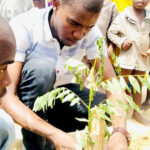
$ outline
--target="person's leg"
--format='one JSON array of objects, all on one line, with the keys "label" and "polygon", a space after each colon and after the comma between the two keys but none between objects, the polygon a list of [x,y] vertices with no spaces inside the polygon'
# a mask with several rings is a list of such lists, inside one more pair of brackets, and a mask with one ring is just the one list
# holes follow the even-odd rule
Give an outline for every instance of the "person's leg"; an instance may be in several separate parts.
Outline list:
[{"label": "person's leg", "polygon": [[[134,93],[133,94],[133,99],[135,103],[139,106],[141,106],[141,101],[142,101],[141,97],[142,99],[141,93],[136,93],[138,92]],[[134,70],[133,75],[144,75],[145,73],[146,72]],[[136,78],[140,86],[141,91],[142,89],[142,85],[140,81],[139,82],[138,78]]]},{"label": "person's leg", "polygon": [[[23,67],[22,74],[19,87],[18,92],[19,97],[22,102],[30,108],[32,109],[35,101],[38,96],[40,96],[53,89],[53,86],[55,82],[56,77],[55,70],[55,66],[54,62],[50,61],[50,59],[44,58],[31,58],[33,59],[28,59],[28,61],[26,61]],[[44,146],[46,141],[41,137],[24,129],[22,130],[23,136],[23,142],[26,148],[26,150],[42,150]],[[42,118],[45,119],[45,116],[43,112],[38,112],[40,113],[36,113]]]},{"label": "person's leg", "polygon": [[[131,75],[133,71],[134,70],[130,70],[121,68],[121,74],[122,76]],[[126,82],[128,83],[129,81],[127,77],[125,77]]]},{"label": "person's leg", "polygon": [[[49,123],[62,130],[68,132],[72,132],[72,131],[84,129],[87,123],[80,122],[75,119],[76,118],[86,118],[87,120],[88,114],[88,110],[83,103],[77,104],[73,106],[70,106],[70,102],[63,103],[58,99],[55,104],[54,108],[52,109],[49,108],[48,113],[48,119]],[[87,106],[89,102],[89,94],[90,90],[84,87],[82,91],[80,91],[80,88],[78,84],[67,84],[62,86],[65,87],[71,90],[72,91],[82,99]],[[105,94],[98,92],[96,92],[95,96],[94,94],[94,99],[92,102],[92,107],[99,104],[102,100],[106,99],[106,98]]]},{"label": "person's leg", "polygon": [[[150,121],[144,118],[142,115],[135,111],[133,115],[133,118],[137,121],[141,123],[146,125],[150,125]],[[142,96],[141,93],[133,93],[133,99],[136,104],[140,107],[141,107]],[[144,75],[145,73],[146,72],[138,71],[135,70],[133,73],[135,75]],[[139,82],[141,88],[142,90],[142,85],[140,81]]]},{"label": "person's leg", "polygon": [[4,110],[0,109],[0,150],[10,150],[12,145],[15,141],[15,134],[14,123],[12,119]]}]

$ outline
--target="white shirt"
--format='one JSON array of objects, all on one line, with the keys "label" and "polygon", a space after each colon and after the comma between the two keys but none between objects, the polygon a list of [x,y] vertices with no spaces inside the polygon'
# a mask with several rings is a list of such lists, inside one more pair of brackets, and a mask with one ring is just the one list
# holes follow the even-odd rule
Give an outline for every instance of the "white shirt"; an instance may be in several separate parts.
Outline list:
[{"label": "white shirt", "polygon": [[[48,18],[49,13],[52,8],[53,7],[50,7],[45,9],[41,9],[35,8],[28,12],[24,14],[18,16],[11,20],[10,24],[14,32],[16,38],[17,46],[17,50],[16,54],[15,61],[24,62],[28,54],[29,55],[33,52],[42,57],[48,57],[52,61],[56,63],[56,81],[55,86],[66,84],[71,82],[73,78],[73,75],[69,73],[64,69],[64,65],[66,58],[71,57],[80,60],[85,56],[90,60],[95,59],[98,48],[96,42],[102,35],[98,27],[97,26],[93,27],[89,33],[81,40],[76,43],[78,44],[68,47],[70,46],[65,46],[61,49],[60,50],[60,45],[57,39],[53,38],[49,25]],[[107,51],[105,46],[104,51],[104,55],[107,56]]]},{"label": "white shirt", "polygon": [[29,10],[34,7],[33,0],[0,0],[0,15],[6,19],[8,21],[10,21],[10,19],[17,15],[25,12]]}]

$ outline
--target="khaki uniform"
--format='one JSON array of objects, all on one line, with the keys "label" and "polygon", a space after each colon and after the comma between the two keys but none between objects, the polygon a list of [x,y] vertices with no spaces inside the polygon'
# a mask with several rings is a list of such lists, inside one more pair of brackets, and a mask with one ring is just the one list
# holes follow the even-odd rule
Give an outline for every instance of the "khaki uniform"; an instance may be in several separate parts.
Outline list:
[{"label": "khaki uniform", "polygon": [[143,57],[141,54],[141,52],[145,52],[149,49],[150,45],[150,13],[147,9],[146,11],[146,15],[142,22],[142,23],[141,27],[133,15],[132,17],[131,12],[132,7],[128,7],[125,11],[119,14],[111,25],[108,31],[108,38],[120,48],[126,39],[133,42],[131,48],[125,51],[121,50],[120,54],[118,58],[118,63],[119,63],[121,68],[128,69],[133,69],[141,71],[149,71],[150,69],[150,61],[149,56],[147,57]]},{"label": "khaki uniform", "polygon": [[118,14],[117,8],[114,2],[113,2],[109,0],[104,0],[104,2],[100,15],[98,19],[97,24],[105,38],[107,37],[107,31],[112,22]]}]

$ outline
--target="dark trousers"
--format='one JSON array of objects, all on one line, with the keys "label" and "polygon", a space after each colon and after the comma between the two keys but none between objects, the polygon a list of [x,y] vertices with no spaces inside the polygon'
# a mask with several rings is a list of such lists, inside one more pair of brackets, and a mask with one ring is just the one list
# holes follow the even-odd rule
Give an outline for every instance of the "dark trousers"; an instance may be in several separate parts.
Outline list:
[{"label": "dark trousers", "polygon": [[[49,59],[45,58],[34,58],[30,59],[30,56],[25,63],[22,72],[22,74],[18,91],[18,93],[20,100],[30,108],[32,109],[36,98],[46,93],[47,92],[52,90],[56,79],[55,68],[55,63]],[[76,120],[75,118],[87,118],[88,114],[87,108],[82,104],[72,106],[71,107],[69,102],[65,103],[61,103],[60,100],[57,100],[55,105],[53,109],[48,109],[46,113],[41,112],[37,112],[38,115],[42,118],[46,120],[51,124],[60,129],[67,132],[74,131],[79,128],[79,130],[84,128],[86,124],[82,122],[82,123]],[[52,149],[54,148],[50,147],[51,144],[46,140],[40,136],[23,129],[22,131],[23,135],[23,142],[26,148],[26,150],[47,150]],[[88,104],[89,98],[89,89],[85,88],[81,91],[79,89],[79,85],[77,84],[68,84],[63,86],[71,90],[75,93],[87,104]],[[97,91],[92,102],[92,107],[95,105],[99,104],[102,100],[106,98],[105,95]]]}]

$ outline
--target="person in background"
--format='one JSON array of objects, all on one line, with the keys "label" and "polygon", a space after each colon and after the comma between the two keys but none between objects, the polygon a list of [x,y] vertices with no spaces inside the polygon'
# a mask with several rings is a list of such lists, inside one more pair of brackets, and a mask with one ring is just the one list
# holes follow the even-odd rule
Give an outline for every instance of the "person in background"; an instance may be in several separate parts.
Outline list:
[{"label": "person in background", "polygon": [[[53,6],[46,9],[33,9],[26,13],[13,18],[10,23],[15,35],[17,45],[16,50],[15,62],[8,67],[8,72],[11,73],[11,83],[7,88],[7,96],[14,100],[19,99],[31,109],[32,109],[35,101],[37,97],[42,95],[56,87],[61,86],[65,86],[74,92],[88,104],[89,96],[89,89],[85,88],[81,92],[79,89],[79,85],[71,82],[73,77],[74,76],[65,70],[64,65],[66,58],[71,57],[81,60],[85,56],[89,60],[92,66],[95,59],[98,48],[96,42],[102,35],[101,34],[99,28],[95,25],[99,15],[104,0],[53,0]],[[46,114],[39,113],[40,116],[47,120],[51,125],[64,133],[63,131],[68,132],[74,131],[77,129],[83,129],[87,123],[79,122],[74,118],[87,117],[88,112],[86,108],[81,104],[70,107],[70,103],[62,103],[57,100],[53,109],[49,108]],[[121,113],[121,117],[113,116],[113,126],[116,132],[111,136],[114,144],[113,145],[110,139],[108,146],[108,150],[116,149],[120,150],[123,148],[127,150],[127,137],[125,133],[126,129],[126,113],[117,104],[117,110]],[[23,133],[24,137],[23,141],[27,150],[36,149],[44,149],[42,142],[37,136],[23,129]],[[112,66],[108,58],[106,49],[103,50],[105,56],[104,63],[104,80],[116,76]],[[92,106],[96,105],[106,97],[103,93],[97,92],[92,102]],[[58,142],[60,133],[59,135],[51,129],[51,139],[57,149],[56,140]],[[107,93],[107,96],[109,98],[116,104],[115,98],[119,95],[123,101],[125,101],[122,97],[122,93],[118,93],[114,95]],[[63,139],[63,141],[59,141],[64,145],[64,149],[69,149],[72,145],[69,139]],[[99,57],[96,66],[97,71],[101,62]],[[17,118],[23,118],[19,112]],[[57,134],[58,139],[52,137]],[[122,129],[119,133],[118,127]]]},{"label": "person in background", "polygon": [[[112,22],[116,17],[118,15],[118,11],[115,3],[110,0],[104,0],[104,3],[99,17],[97,21],[97,24],[105,38],[107,39],[107,31]],[[107,12],[107,16],[106,14]]]},{"label": "person in background", "polygon": [[25,12],[33,8],[34,7],[33,0],[0,0],[0,15],[3,17],[9,22],[11,18],[13,18],[15,16]]},{"label": "person in background", "polygon": [[110,26],[112,22],[118,14],[118,11],[115,3],[110,0],[104,0],[104,2],[100,15],[98,19],[97,24],[101,31],[103,35],[106,40],[106,41],[108,48],[108,56],[110,57],[112,50],[113,52],[114,47],[113,43],[109,41],[108,36],[107,38],[107,33],[108,29]]},{"label": "person in background", "polygon": [[[144,75],[146,71],[150,71],[150,63],[149,59],[150,51],[150,26],[149,28],[150,20],[150,13],[149,11],[145,9],[149,1],[150,0],[132,0],[133,6],[134,7],[129,7],[124,11],[118,15],[111,25],[108,31],[108,36],[109,40],[113,42],[115,44],[121,49],[120,54],[118,58],[118,62],[120,66],[121,70],[121,75]],[[138,106],[141,106],[141,94],[137,93],[133,93],[133,98],[135,102]],[[139,121],[145,124],[146,124],[146,119],[144,122],[144,118],[142,119],[139,114],[136,111],[134,114],[134,118]]]},{"label": "person in background", "polygon": [[51,6],[53,2],[53,0],[48,0],[48,6]]},{"label": "person in background", "polygon": [[[46,7],[45,4],[45,0],[33,0],[34,6],[39,8],[42,9],[40,8],[45,8]],[[46,1],[47,1],[48,0],[46,0]]]}]

